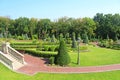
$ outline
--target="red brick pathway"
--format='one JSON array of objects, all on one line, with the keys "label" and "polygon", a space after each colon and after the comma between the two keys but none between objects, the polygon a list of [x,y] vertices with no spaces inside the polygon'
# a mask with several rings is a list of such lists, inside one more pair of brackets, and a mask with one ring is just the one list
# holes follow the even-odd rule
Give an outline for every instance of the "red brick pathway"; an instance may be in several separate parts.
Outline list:
[{"label": "red brick pathway", "polygon": [[54,73],[83,73],[98,72],[110,71],[115,70],[120,70],[120,64],[109,65],[103,66],[97,66],[83,67],[75,67],[77,68],[73,67],[54,67],[46,66],[45,62],[47,62],[43,59],[39,59],[41,58],[30,56],[32,55],[24,54],[25,58],[25,60],[27,63],[28,64],[17,70],[17,72],[18,72],[26,74],[33,75],[37,73],[37,72],[41,72]]}]

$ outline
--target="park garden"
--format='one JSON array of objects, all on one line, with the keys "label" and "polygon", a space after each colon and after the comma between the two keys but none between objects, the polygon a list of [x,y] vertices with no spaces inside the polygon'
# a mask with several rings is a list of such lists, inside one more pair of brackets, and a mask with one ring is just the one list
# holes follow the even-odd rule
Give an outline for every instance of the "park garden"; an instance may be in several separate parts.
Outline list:
[{"label": "park garden", "polygon": [[[45,58],[49,60],[46,64],[47,66],[51,66],[74,67],[95,66],[118,64],[120,63],[120,40],[119,42],[120,36],[120,15],[118,14],[107,14],[97,13],[94,17],[93,19],[85,17],[86,18],[80,18],[76,19],[72,18],[64,17],[54,21],[50,21],[49,19],[40,19],[40,20],[33,18],[30,19],[25,17],[21,17],[17,19],[13,20],[5,17],[0,17],[0,40],[1,42],[5,41],[10,42],[10,45],[17,50],[24,54],[27,54],[41,58]],[[119,77],[120,71],[115,71],[96,73],[71,74],[62,74],[56,73],[58,74],[52,73],[53,74],[47,73],[39,73],[33,76],[30,76],[22,74],[16,73],[8,69],[0,63],[0,68],[1,68],[0,72],[1,76],[0,75],[0,80],[9,79],[14,80],[12,79],[36,80],[40,80],[38,79],[45,80],[53,80],[57,78],[59,80],[71,80],[75,79],[88,80],[119,80],[120,78]],[[8,74],[7,78],[4,76]]]}]

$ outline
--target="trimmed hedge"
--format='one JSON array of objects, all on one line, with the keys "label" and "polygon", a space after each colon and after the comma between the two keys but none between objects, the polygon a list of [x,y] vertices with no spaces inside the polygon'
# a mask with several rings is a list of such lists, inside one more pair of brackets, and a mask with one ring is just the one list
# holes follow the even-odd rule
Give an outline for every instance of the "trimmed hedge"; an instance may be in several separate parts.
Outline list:
[{"label": "trimmed hedge", "polygon": [[31,55],[39,57],[43,57],[48,58],[57,56],[56,55],[56,53],[55,52],[51,52],[41,51],[29,50],[25,50],[25,53],[31,54]]},{"label": "trimmed hedge", "polygon": [[38,46],[36,45],[11,45],[11,47],[16,48],[36,48]]},{"label": "trimmed hedge", "polygon": [[59,43],[51,42],[44,42],[43,45],[59,45]]},{"label": "trimmed hedge", "polygon": [[37,45],[39,43],[25,43],[21,42],[23,43],[11,43],[11,45]]}]

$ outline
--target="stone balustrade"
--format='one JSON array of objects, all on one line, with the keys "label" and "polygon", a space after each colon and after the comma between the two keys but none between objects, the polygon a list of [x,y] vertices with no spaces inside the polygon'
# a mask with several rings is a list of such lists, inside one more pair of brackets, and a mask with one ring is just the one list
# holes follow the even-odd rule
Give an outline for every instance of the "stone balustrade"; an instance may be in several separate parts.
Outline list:
[{"label": "stone balustrade", "polygon": [[23,55],[10,46],[11,45],[7,42],[3,43],[0,47],[1,51],[0,49],[0,62],[2,63],[9,68],[13,70],[16,69],[17,69],[25,65],[24,56],[25,55]]},{"label": "stone balustrade", "polygon": [[20,53],[10,46],[7,46],[8,50],[8,54],[12,56],[10,57],[12,57],[18,61],[19,62],[23,64],[24,64],[24,56]]},{"label": "stone balustrade", "polygon": [[13,61],[3,53],[0,51],[0,62],[7,66],[8,67],[12,69],[13,69]]}]

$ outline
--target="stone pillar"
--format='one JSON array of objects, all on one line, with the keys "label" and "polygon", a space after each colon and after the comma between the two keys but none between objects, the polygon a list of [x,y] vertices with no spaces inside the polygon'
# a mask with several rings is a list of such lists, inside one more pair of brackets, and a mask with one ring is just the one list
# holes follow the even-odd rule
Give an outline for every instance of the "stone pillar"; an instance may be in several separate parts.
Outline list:
[{"label": "stone pillar", "polygon": [[2,52],[6,54],[8,53],[8,46],[10,46],[10,43],[8,42],[4,43],[2,45]]}]

